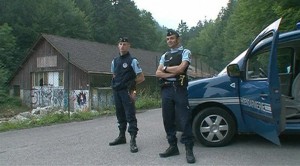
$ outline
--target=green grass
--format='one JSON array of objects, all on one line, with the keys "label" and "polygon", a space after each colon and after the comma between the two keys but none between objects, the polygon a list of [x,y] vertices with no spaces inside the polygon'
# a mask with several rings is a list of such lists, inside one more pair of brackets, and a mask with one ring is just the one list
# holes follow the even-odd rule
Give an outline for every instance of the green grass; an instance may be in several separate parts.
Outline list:
[{"label": "green grass", "polygon": [[0,118],[11,117],[22,112],[29,111],[30,109],[30,108],[22,104],[22,102],[20,98],[12,97],[8,95],[6,95],[0,92]]},{"label": "green grass", "polygon": [[[33,118],[29,120],[13,122],[6,122],[0,123],[0,132],[12,130],[29,128],[49,125],[61,123],[66,123],[76,121],[82,121],[89,120],[103,116],[110,115],[115,115],[115,107],[107,107],[105,108],[100,108],[95,111],[79,111],[71,114],[67,113],[52,113],[47,115],[40,118]],[[136,105],[137,112],[141,112],[142,110],[154,108],[159,108],[161,104],[160,98],[157,92],[152,93],[149,91],[143,90],[139,91],[135,105]],[[5,103],[5,107],[0,112],[0,117],[7,117],[15,115],[21,112],[27,111],[30,109],[20,104],[20,99],[11,99],[10,102]]]},{"label": "green grass", "polygon": [[73,113],[69,115],[68,113],[59,113],[61,114],[56,113],[52,113],[47,115],[40,118],[33,118],[29,120],[12,122],[5,122],[0,124],[0,132],[17,129],[22,129],[35,127],[44,126],[55,124],[71,122],[76,121],[81,121],[90,120],[100,116],[99,112],[95,113],[90,111],[85,111],[87,112],[79,112]]},{"label": "green grass", "polygon": [[146,109],[157,108],[161,106],[161,100],[159,92],[155,91],[154,92],[150,90],[144,90],[146,89],[139,91],[138,92],[137,99],[135,105],[137,110],[144,109]]}]

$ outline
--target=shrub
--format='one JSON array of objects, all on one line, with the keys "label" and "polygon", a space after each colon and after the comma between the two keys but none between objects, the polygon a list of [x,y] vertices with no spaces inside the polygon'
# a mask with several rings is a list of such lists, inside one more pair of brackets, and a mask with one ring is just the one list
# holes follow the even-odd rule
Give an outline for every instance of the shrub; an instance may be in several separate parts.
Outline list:
[{"label": "shrub", "polygon": [[[0,131],[6,131],[16,129],[21,129],[33,127],[44,126],[53,124],[77,121],[91,120],[93,118],[105,115],[110,115],[115,113],[115,106],[110,106],[112,107],[107,107],[99,109],[96,111],[79,111],[73,112],[69,115],[70,114],[65,112],[59,113],[51,113],[47,115],[40,118],[35,117],[29,120],[14,122],[6,122],[0,123]],[[152,92],[146,89],[138,91],[137,98],[135,105],[137,110],[140,110],[160,107],[161,103],[160,96],[158,92]],[[7,108],[11,108],[20,109],[20,104],[22,107],[21,100],[17,98],[9,97],[5,103],[7,113]],[[11,113],[15,114],[16,112]]]},{"label": "shrub", "polygon": [[160,107],[161,103],[159,91],[158,93],[157,91],[151,92],[151,90],[143,89],[145,90],[138,91],[137,95],[137,99],[135,105],[137,110],[141,109],[145,109],[156,108]]}]

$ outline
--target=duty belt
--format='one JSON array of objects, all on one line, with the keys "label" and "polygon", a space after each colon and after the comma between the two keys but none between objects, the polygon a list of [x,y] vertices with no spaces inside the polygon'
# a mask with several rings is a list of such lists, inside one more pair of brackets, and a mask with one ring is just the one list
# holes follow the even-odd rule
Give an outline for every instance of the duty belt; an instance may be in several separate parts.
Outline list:
[{"label": "duty belt", "polygon": [[162,87],[171,86],[184,86],[182,85],[181,85],[180,81],[165,81],[162,83]]},{"label": "duty belt", "polygon": [[185,84],[185,75],[181,75],[178,77],[180,78],[175,81],[171,81],[160,79],[161,85],[161,87],[168,86],[184,86]]}]

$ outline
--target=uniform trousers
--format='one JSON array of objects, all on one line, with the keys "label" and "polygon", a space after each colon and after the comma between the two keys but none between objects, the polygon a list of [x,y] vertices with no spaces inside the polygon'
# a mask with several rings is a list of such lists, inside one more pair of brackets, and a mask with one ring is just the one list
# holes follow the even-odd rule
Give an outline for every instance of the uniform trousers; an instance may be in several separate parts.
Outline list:
[{"label": "uniform trousers", "polygon": [[128,133],[129,131],[130,135],[136,136],[138,131],[136,115],[135,116],[136,112],[134,100],[131,99],[129,91],[126,89],[122,89],[124,90],[115,90],[113,91],[115,104],[116,110],[116,116],[118,121],[119,127],[120,132],[125,132],[127,128],[127,123],[129,124],[128,129]]},{"label": "uniform trousers", "polygon": [[177,144],[177,140],[176,133],[177,129],[176,125],[180,125],[178,126],[182,131],[182,135],[180,141],[181,143],[190,145],[194,145],[191,123],[191,112],[189,108],[187,87],[178,85],[173,84],[173,85],[169,84],[168,86],[163,86],[161,90],[162,100],[162,113],[164,128],[167,135],[167,139],[169,144],[172,145]]}]

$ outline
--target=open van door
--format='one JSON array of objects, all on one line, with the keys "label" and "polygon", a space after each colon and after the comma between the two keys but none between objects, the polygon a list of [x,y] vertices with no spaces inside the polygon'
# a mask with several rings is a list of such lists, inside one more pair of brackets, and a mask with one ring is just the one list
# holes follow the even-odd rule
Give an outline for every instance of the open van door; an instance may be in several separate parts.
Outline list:
[{"label": "open van door", "polygon": [[244,77],[240,83],[240,100],[243,120],[249,129],[267,139],[278,145],[280,145],[279,135],[283,126],[280,119],[281,109],[281,95],[277,64],[277,44],[279,35],[278,30],[281,19],[279,19],[263,30],[255,39],[250,46],[246,54],[246,57],[242,67],[244,73]]}]

